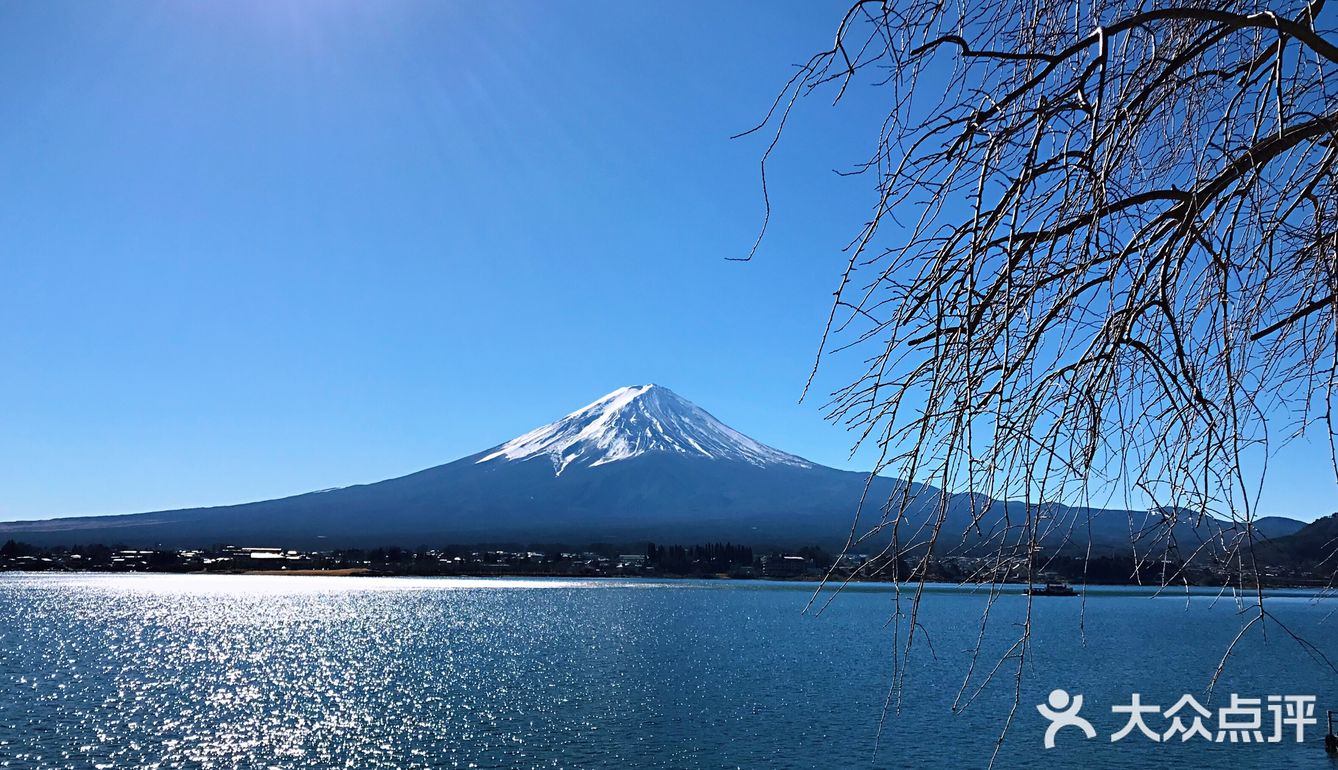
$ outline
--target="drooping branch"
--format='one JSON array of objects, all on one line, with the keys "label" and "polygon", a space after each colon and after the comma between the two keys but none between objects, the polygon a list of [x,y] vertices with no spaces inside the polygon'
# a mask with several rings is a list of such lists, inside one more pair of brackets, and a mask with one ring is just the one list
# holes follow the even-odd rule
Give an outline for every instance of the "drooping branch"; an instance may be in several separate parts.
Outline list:
[{"label": "drooping branch", "polygon": [[[855,377],[831,394],[828,415],[878,451],[875,471],[908,481],[850,535],[850,545],[880,542],[927,576],[935,559],[954,554],[993,555],[982,579],[1036,574],[1053,553],[1088,548],[1080,539],[1096,525],[1085,513],[1101,502],[1148,513],[1127,523],[1136,564],[1160,563],[1162,580],[1179,579],[1198,565],[1234,565],[1238,584],[1257,586],[1259,476],[1282,441],[1314,428],[1338,445],[1332,425],[1338,382],[1338,39],[1323,1],[1291,0],[1266,8],[1250,2],[1027,2],[1000,0],[954,5],[925,0],[866,2],[853,4],[839,23],[834,46],[806,62],[778,97],[771,147],[800,99],[832,86],[837,98],[878,98],[887,109],[872,153],[847,173],[872,179],[876,190],[866,222],[850,245],[813,371],[835,356],[857,356]],[[907,650],[919,626],[911,619]]]}]

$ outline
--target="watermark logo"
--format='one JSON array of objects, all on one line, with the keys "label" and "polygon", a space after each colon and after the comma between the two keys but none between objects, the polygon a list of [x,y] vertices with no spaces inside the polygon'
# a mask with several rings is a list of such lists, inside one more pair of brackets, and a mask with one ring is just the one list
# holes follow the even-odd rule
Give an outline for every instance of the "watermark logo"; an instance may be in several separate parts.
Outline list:
[{"label": "watermark logo", "polygon": [[1083,703],[1083,695],[1070,696],[1068,692],[1062,689],[1055,689],[1048,696],[1049,707],[1045,704],[1037,704],[1038,711],[1051,722],[1044,735],[1044,744],[1047,749],[1054,748],[1054,739],[1059,730],[1064,727],[1075,727],[1081,729],[1088,739],[1095,737],[1096,731],[1090,722],[1078,715]]},{"label": "watermark logo", "polygon": [[[1305,726],[1316,725],[1316,695],[1269,695],[1264,698],[1250,698],[1231,693],[1228,705],[1212,711],[1189,694],[1183,695],[1169,707],[1143,703],[1140,693],[1133,693],[1128,704],[1113,704],[1110,711],[1127,719],[1122,728],[1109,736],[1112,743],[1136,735],[1154,742],[1204,740],[1212,742],[1251,743],[1280,743],[1293,734],[1296,742],[1304,742]],[[1078,714],[1084,704],[1082,694],[1071,695],[1063,689],[1054,689],[1045,702],[1035,707],[1050,723],[1044,734],[1044,748],[1054,749],[1056,735],[1062,728],[1073,727],[1080,730],[1088,740],[1098,733],[1088,720]]]}]

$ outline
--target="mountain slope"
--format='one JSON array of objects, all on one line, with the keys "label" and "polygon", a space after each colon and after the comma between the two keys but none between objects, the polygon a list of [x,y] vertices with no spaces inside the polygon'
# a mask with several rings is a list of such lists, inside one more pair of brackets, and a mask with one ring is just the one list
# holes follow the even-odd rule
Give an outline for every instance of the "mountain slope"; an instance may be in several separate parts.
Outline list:
[{"label": "mountain slope", "polygon": [[482,454],[411,475],[377,483],[242,505],[128,515],[0,524],[0,536],[40,544],[99,542],[173,546],[227,542],[272,542],[307,546],[498,541],[549,542],[729,539],[756,543],[831,542],[842,534],[866,476],[826,468],[762,467],[736,462],[721,463],[689,456],[645,455],[575,473],[554,474],[547,457],[506,465],[479,464]]},{"label": "mountain slope", "polygon": [[[0,539],[13,538],[37,544],[122,543],[129,545],[189,546],[222,543],[325,547],[401,544],[406,546],[485,542],[629,542],[648,539],[676,542],[731,540],[757,546],[817,544],[839,546],[851,528],[852,517],[862,496],[870,501],[862,515],[861,532],[877,523],[880,506],[898,489],[899,481],[825,467],[752,440],[666,388],[649,385],[621,388],[559,420],[475,455],[395,479],[249,504],[125,515],[0,524]],[[1050,505],[1045,544],[1059,545],[1068,535],[1085,541],[1088,530],[1099,545],[1117,546],[1145,525],[1146,513],[1074,509]],[[969,548],[1020,516],[1019,506],[975,498],[976,508],[987,507],[978,535],[962,543],[973,509],[970,495],[950,495],[941,546]],[[936,495],[927,493],[912,510],[899,536],[906,543],[935,510]],[[1194,531],[1176,531],[1186,540],[1202,539]]]}]

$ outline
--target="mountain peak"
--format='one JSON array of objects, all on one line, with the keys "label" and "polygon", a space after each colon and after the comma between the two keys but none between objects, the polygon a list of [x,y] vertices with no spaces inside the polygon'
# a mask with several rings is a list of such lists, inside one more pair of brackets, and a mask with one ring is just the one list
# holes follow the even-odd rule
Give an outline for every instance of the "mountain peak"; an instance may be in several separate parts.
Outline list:
[{"label": "mountain peak", "polygon": [[717,460],[741,461],[760,466],[780,464],[801,467],[812,467],[808,461],[762,444],[729,427],[702,409],[666,387],[654,384],[619,388],[561,419],[511,440],[484,455],[477,463],[499,460],[519,461],[545,456],[552,462],[555,476],[574,465],[592,467],[651,453],[677,453]]}]

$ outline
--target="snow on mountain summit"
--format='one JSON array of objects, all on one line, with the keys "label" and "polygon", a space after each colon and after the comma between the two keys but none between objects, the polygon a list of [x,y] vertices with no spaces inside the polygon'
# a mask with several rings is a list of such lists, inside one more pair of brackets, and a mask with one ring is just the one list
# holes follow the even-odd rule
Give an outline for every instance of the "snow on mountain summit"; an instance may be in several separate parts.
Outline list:
[{"label": "snow on mountain summit", "polygon": [[477,463],[500,459],[525,460],[541,455],[549,457],[558,476],[572,464],[593,467],[654,452],[672,452],[709,458],[741,461],[760,466],[778,464],[812,468],[811,462],[760,443],[730,428],[705,411],[666,388],[651,384],[620,388],[566,417],[511,440],[484,455]]}]

